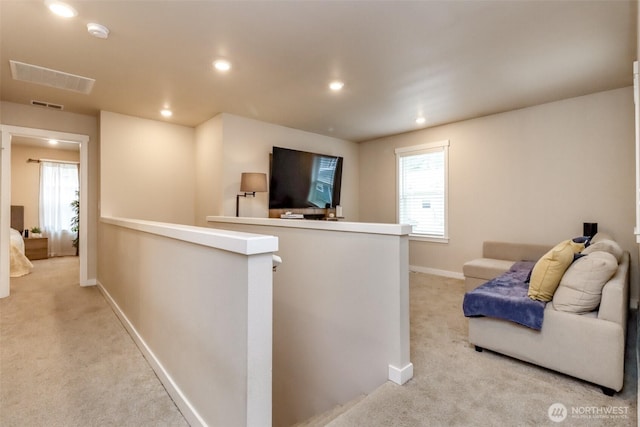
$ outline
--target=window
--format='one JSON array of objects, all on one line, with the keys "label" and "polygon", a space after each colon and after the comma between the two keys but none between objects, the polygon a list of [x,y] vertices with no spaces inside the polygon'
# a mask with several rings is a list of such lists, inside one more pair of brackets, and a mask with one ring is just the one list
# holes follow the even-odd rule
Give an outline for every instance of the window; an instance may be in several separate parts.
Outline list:
[{"label": "window", "polygon": [[413,225],[412,237],[421,237],[429,240],[442,241],[448,241],[447,214],[447,174],[449,140],[439,142],[410,147],[399,148],[395,150],[397,161],[398,199],[397,210],[399,223]]},{"label": "window", "polygon": [[49,238],[49,256],[58,256],[75,255],[76,251],[73,245],[74,235],[71,230],[71,219],[75,214],[71,204],[76,198],[76,192],[79,188],[78,165],[74,164],[41,161],[40,166],[40,223],[44,236]]}]

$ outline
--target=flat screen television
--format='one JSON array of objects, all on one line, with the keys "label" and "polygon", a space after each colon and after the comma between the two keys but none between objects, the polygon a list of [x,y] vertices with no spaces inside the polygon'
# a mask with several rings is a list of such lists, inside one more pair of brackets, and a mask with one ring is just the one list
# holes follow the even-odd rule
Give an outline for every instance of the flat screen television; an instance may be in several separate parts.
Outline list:
[{"label": "flat screen television", "polygon": [[272,155],[269,194],[269,209],[321,208],[334,207],[340,204],[343,157],[320,154],[278,147],[274,146]]}]

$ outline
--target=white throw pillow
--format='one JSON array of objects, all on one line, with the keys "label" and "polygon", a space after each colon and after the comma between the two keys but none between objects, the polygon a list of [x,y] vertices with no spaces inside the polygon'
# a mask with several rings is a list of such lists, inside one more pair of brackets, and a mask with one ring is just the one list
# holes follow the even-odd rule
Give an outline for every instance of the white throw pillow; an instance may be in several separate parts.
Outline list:
[{"label": "white throw pillow", "polygon": [[591,243],[595,243],[602,240],[614,240],[612,236],[609,234],[605,232],[599,232],[591,238]]},{"label": "white throw pillow", "polygon": [[613,255],[616,259],[618,263],[622,260],[622,257],[624,252],[617,242],[609,239],[604,239],[593,243],[582,251],[582,254],[587,255],[594,252],[601,251],[607,252]]},{"label": "white throw pillow", "polygon": [[602,289],[606,283],[615,273],[618,267],[618,262],[612,254],[602,251],[595,251],[576,260],[566,271],[554,295],[552,302],[553,306],[556,310],[577,313],[583,313],[595,310],[600,304]]}]

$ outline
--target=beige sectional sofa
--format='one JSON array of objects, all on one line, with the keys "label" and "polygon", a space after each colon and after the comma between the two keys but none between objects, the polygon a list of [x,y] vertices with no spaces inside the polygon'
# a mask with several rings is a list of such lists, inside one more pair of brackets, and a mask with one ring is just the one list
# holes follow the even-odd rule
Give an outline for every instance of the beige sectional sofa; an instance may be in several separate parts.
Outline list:
[{"label": "beige sectional sofa", "polygon": [[[552,301],[546,304],[542,329],[538,331],[509,321],[487,317],[469,317],[469,341],[479,351],[487,349],[600,385],[605,393],[609,395],[621,390],[623,385],[626,329],[629,303],[629,275],[630,255],[624,250],[619,257],[617,269],[613,275],[604,285],[599,307],[594,311],[579,314],[556,310]],[[525,260],[536,261],[550,250],[551,246],[488,241],[483,243],[483,257],[467,262],[463,268],[467,292],[508,270],[517,261]],[[593,237],[594,243],[611,237],[601,233]]]}]

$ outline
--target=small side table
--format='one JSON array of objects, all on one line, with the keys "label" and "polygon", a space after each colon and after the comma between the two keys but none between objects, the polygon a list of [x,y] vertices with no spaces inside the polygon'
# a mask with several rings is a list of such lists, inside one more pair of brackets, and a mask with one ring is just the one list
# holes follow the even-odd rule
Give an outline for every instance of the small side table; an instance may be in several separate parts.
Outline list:
[{"label": "small side table", "polygon": [[48,237],[29,238],[24,238],[25,248],[25,256],[30,260],[48,259]]}]

